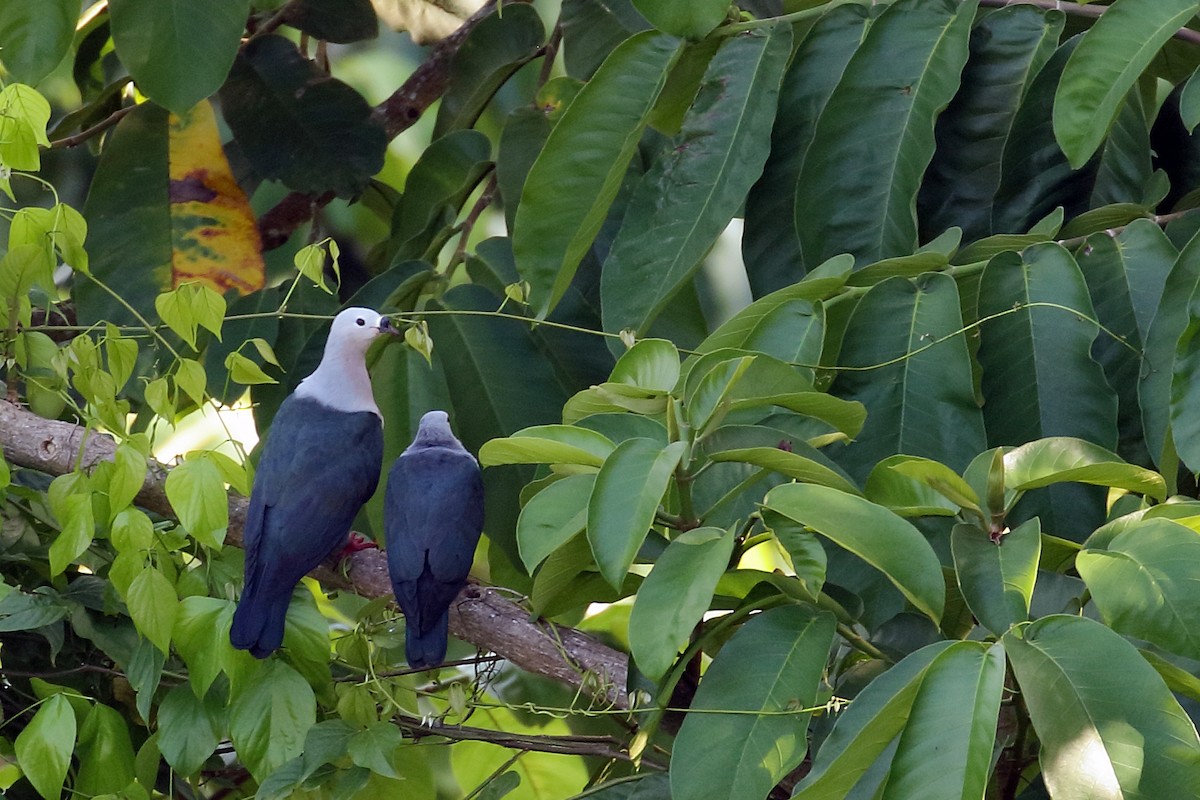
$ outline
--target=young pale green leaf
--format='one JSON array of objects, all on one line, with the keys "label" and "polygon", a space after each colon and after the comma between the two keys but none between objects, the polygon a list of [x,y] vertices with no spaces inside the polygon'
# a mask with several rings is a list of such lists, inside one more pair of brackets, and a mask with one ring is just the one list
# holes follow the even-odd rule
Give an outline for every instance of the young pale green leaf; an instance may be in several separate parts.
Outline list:
[{"label": "young pale green leaf", "polygon": [[279,382],[270,376],[255,362],[248,357],[237,351],[228,353],[224,361],[224,366],[229,372],[230,377],[234,382],[245,385],[275,384]]},{"label": "young pale green leaf", "polygon": [[264,663],[249,685],[242,689],[230,704],[230,735],[239,756],[256,780],[261,781],[275,769],[301,753],[306,733],[315,722],[316,703],[312,689],[300,674],[283,662],[272,660]]},{"label": "young pale green leaf", "polygon": [[151,547],[153,543],[153,524],[144,511],[128,506],[117,512],[110,524],[110,539],[119,552],[136,551],[143,551]]},{"label": "young pale green leaf", "polygon": [[718,462],[738,462],[756,465],[804,482],[824,485],[850,494],[861,495],[861,490],[840,473],[810,458],[775,447],[750,447],[716,451],[708,454],[711,461]]},{"label": "young pale green leaf", "polygon": [[898,455],[885,460],[888,469],[924,483],[960,508],[982,514],[979,497],[973,488],[955,472],[940,462],[914,456]]},{"label": "young pale green leaf", "polygon": [[[692,276],[731,219],[740,210],[747,192],[761,173],[769,151],[771,126],[775,116],[779,86],[792,43],[791,27],[783,24],[724,39],[708,66],[676,141],[680,144],[663,150],[639,181],[604,264],[600,287],[604,329],[615,333],[627,329],[643,336],[657,317]],[[692,9],[701,4],[685,2],[678,4]]]},{"label": "young pale green leaf", "polygon": [[1099,622],[1081,616],[1053,615],[1009,631],[1001,638],[1040,743],[1040,761],[1047,790],[1052,797],[1131,798],[1187,797],[1200,782],[1200,739],[1193,724],[1153,667],[1144,660],[1132,644]]},{"label": "young pale green leaf", "polygon": [[1004,634],[1011,626],[1028,620],[1030,603],[1035,585],[1041,549],[1040,520],[1034,517],[993,542],[986,531],[975,525],[958,524],[952,530],[951,544],[958,585],[971,612],[985,627],[998,636]]},{"label": "young pale green leaf", "polygon": [[154,304],[159,317],[172,331],[178,335],[194,349],[196,348],[196,337],[198,322],[192,305],[181,288],[161,293],[156,298]]},{"label": "young pale green leaf", "polygon": [[228,633],[232,617],[232,604],[224,599],[189,595],[180,602],[172,633],[172,640],[177,651],[188,667],[188,674],[192,689],[197,698],[203,698],[221,670],[231,648],[228,639]]},{"label": "young pale green leaf", "polygon": [[1067,437],[1051,437],[1031,442],[1009,451],[1004,455],[1005,483],[1008,488],[1020,491],[1063,482],[1079,482],[1125,489],[1162,501],[1166,496],[1166,487],[1162,476],[1153,471],[1127,463],[1117,455],[1099,446],[1083,440]]},{"label": "young pale green leaf", "polygon": [[222,713],[223,709],[220,701],[197,696],[187,685],[174,686],[163,699],[158,708],[158,747],[164,758],[179,774],[186,776],[196,774],[219,744],[223,727]]},{"label": "young pale green leaf", "polygon": [[1055,136],[1074,168],[1078,169],[1090,158],[1104,139],[1113,123],[1119,104],[1164,44],[1198,12],[1196,0],[1117,0],[1088,30],[1066,65],[1056,93],[1053,117]]},{"label": "young pale green leaf", "polygon": [[210,459],[200,456],[188,459],[170,471],[165,484],[165,492],[182,525],[189,533],[206,546],[219,549],[223,543],[229,522],[228,503],[220,471]]},{"label": "young pale green leaf", "polygon": [[80,794],[96,796],[108,793],[115,794],[125,789],[135,778],[135,758],[128,725],[122,715],[112,707],[97,702],[91,709],[79,730],[77,753],[80,765],[73,787]]},{"label": "young pale green leaf", "polygon": [[484,466],[524,463],[569,464],[600,467],[615,447],[607,437],[594,431],[572,425],[547,425],[526,428],[506,438],[492,440],[484,444],[479,453],[480,463]]},{"label": "young pale green leaf", "polygon": [[95,531],[95,524],[91,493],[81,493],[65,498],[66,513],[61,531],[52,543],[49,550],[49,558],[51,575],[59,575],[91,545]]},{"label": "young pale green leaf", "polygon": [[147,473],[147,457],[130,442],[122,442],[117,448],[114,455],[115,468],[110,477],[108,489],[110,516],[115,516],[131,504],[142,487]]},{"label": "young pale green leaf", "polygon": [[940,621],[945,601],[945,586],[939,561],[931,546],[915,527],[886,509],[855,495],[818,485],[797,483],[780,486],[770,491],[764,500],[765,507],[812,529],[853,553],[883,573],[916,608],[936,623]]},{"label": "young pale green leaf", "polygon": [[531,498],[522,509],[517,522],[517,543],[523,564],[530,575],[546,557],[584,530],[587,519],[588,502],[596,476],[591,474],[570,475],[551,484]]},{"label": "young pale green leaf", "polygon": [[588,503],[587,518],[587,537],[601,573],[612,587],[620,587],[654,520],[655,513],[663,499],[674,471],[687,443],[677,441],[664,448],[654,440],[637,438],[624,442],[613,451],[599,471]]},{"label": "young pale green leaf", "polygon": [[1200,657],[1200,611],[1193,599],[1194,588],[1200,580],[1200,533],[1167,519],[1142,519],[1105,543],[1104,549],[1086,549],[1076,555],[1076,566],[1087,585],[1104,621],[1117,632],[1151,642],[1165,650],[1194,659]]},{"label": "young pale green leaf", "polygon": [[665,394],[671,391],[679,379],[680,371],[680,363],[679,352],[673,343],[664,339],[644,339],[637,342],[619,358],[610,375],[609,382],[619,384],[626,384],[652,393]]},{"label": "young pale green leaf", "polygon": [[835,632],[834,615],[803,605],[790,605],[765,611],[746,622],[721,649],[705,673],[675,742],[670,765],[671,796],[677,800],[704,798],[711,800],[759,800],[804,758],[807,747],[806,730]]},{"label": "young pale green leaf", "polygon": [[713,425],[718,424],[728,406],[728,394],[754,360],[754,356],[743,356],[725,361],[716,365],[703,376],[685,401],[685,407],[689,423],[694,431],[701,435]]},{"label": "young pale green leaf", "polygon": [[125,597],[126,603],[137,630],[158,648],[164,654],[168,652],[173,628],[179,604],[175,589],[165,575],[156,568],[145,568],[132,579]]},{"label": "young pale green leaf", "polygon": [[136,340],[122,335],[117,327],[109,323],[106,327],[104,346],[108,367],[118,391],[122,389],[131,377],[137,362],[139,348]]},{"label": "young pale green leaf", "polygon": [[2,490],[9,486],[11,482],[11,471],[7,461],[4,460],[2,447],[0,450],[0,490]]},{"label": "young pale green leaf", "polygon": [[957,800],[984,795],[989,781],[1000,701],[1004,693],[1005,653],[1001,646],[972,642],[940,642],[918,650],[869,684],[842,714],[815,757],[812,770],[793,795],[800,800],[839,800],[869,786],[869,771],[884,788],[876,795],[886,800],[919,797],[935,800]]},{"label": "young pale green leaf", "polygon": [[76,717],[66,696],[57,693],[45,701],[31,720],[15,739],[14,745],[17,761],[23,773],[41,796],[48,799],[59,798],[75,746],[77,726]]},{"label": "young pale green leaf", "polygon": [[708,610],[718,581],[728,566],[734,542],[732,533],[717,528],[701,527],[682,533],[668,545],[639,589],[629,620],[629,639],[632,655],[640,670],[652,680],[657,681],[667,672],[679,651],[687,644],[694,629]]},{"label": "young pale green leaf", "polygon": [[11,169],[34,171],[40,170],[40,159],[39,146],[48,147],[50,143],[45,129],[51,114],[50,104],[42,95],[30,86],[18,83],[10,83],[0,91],[0,163]]},{"label": "young pale green leaf", "polygon": [[531,285],[531,304],[539,319],[544,319],[563,296],[580,262],[603,223],[663,85],[682,48],[679,40],[658,32],[644,32],[627,39],[613,51],[571,103],[553,130],[524,183],[513,231],[513,247],[521,277]]},{"label": "young pale green leaf", "polygon": [[[699,345],[697,352],[702,354],[728,348],[764,353],[785,362],[810,365],[818,364],[824,332],[825,310],[816,300],[827,291],[838,291],[845,283],[843,278],[803,281],[759,299],[726,321]],[[817,299],[809,296],[812,290],[823,285],[827,287],[817,292]],[[847,270],[853,263],[852,257],[845,255]]]}]

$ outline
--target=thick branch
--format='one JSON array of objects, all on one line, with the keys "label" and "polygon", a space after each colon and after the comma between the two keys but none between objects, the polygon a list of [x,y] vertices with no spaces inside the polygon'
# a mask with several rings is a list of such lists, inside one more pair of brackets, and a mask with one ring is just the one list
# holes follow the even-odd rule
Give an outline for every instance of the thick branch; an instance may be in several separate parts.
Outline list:
[{"label": "thick branch", "polygon": [[608,736],[570,735],[523,735],[494,730],[424,721],[408,715],[398,715],[392,719],[403,728],[418,736],[433,735],[445,737],[455,741],[469,740],[486,742],[518,750],[587,756],[628,761],[632,759],[618,740]]},{"label": "thick branch", "polygon": [[[602,704],[627,709],[625,655],[574,629],[531,619],[528,612],[492,588],[469,584],[451,609],[450,628],[453,634],[477,647],[497,653],[521,668],[587,692]],[[0,400],[0,446],[6,459],[14,464],[57,476],[72,471],[77,463],[85,469],[112,458],[116,446],[112,439],[66,422],[45,419],[11,404]],[[323,566],[312,574],[326,586],[351,590],[367,598],[392,596],[385,554],[373,549],[351,553],[337,569]],[[137,501],[144,508],[166,516],[175,516],[164,491],[167,467],[152,461]],[[230,522],[226,543],[241,547],[248,500],[233,494],[229,499]]]}]

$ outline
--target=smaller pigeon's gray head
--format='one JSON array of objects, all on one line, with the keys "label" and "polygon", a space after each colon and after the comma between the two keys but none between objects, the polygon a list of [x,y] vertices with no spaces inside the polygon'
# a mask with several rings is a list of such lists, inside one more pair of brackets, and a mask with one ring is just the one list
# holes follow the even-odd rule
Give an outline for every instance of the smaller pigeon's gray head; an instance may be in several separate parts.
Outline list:
[{"label": "smaller pigeon's gray head", "polygon": [[372,309],[360,307],[350,307],[340,312],[333,320],[328,341],[359,352],[364,352],[373,340],[382,333],[393,333],[394,329],[388,319]]},{"label": "smaller pigeon's gray head", "polygon": [[448,413],[442,410],[433,410],[424,414],[421,419],[412,447],[462,446],[450,427]]}]

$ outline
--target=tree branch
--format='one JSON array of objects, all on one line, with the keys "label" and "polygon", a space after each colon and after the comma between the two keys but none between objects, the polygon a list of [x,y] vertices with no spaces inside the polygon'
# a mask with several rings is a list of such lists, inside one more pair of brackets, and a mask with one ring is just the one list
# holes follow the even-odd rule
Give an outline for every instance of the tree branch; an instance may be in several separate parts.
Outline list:
[{"label": "tree branch", "polygon": [[569,754],[627,761],[632,759],[621,743],[611,736],[575,735],[523,735],[487,729],[446,724],[434,721],[425,721],[409,715],[395,715],[392,720],[406,730],[418,736],[431,735],[441,736],[456,741],[468,740],[485,742],[513,749],[561,754]]},{"label": "tree branch", "polygon": [[[1067,14],[1093,18],[1097,18],[1107,11],[1109,6],[1094,4],[1080,4],[1072,0],[1065,2],[1061,0],[980,0],[980,6],[987,7],[999,8],[1011,5],[1023,4],[1030,5],[1046,10],[1059,10]],[[1194,44],[1200,44],[1200,32],[1184,27],[1174,32],[1173,37],[1180,40]]]},{"label": "tree branch", "polygon": [[[529,612],[504,597],[499,590],[472,584],[466,587],[451,608],[450,629],[454,635],[478,647],[495,653],[524,669],[586,692],[605,706],[627,709],[627,656],[574,629],[531,618]],[[58,476],[72,471],[77,462],[86,470],[113,457],[116,446],[112,438],[66,422],[44,419],[15,405],[0,400],[0,449],[11,464]],[[339,564],[322,566],[311,574],[327,587],[346,589],[368,598],[392,596],[385,553],[372,549],[352,553]],[[164,490],[168,468],[151,459],[145,482],[136,499],[139,505],[160,515],[175,517]],[[231,494],[229,498],[230,523],[225,543],[241,547],[248,499]]]}]

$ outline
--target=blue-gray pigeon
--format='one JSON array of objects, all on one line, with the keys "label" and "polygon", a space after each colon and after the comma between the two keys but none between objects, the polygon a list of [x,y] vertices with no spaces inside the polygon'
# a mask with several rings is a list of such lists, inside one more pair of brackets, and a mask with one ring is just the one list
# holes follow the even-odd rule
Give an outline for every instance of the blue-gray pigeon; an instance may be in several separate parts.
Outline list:
[{"label": "blue-gray pigeon", "polygon": [[340,312],[333,321],[320,364],[281,405],[270,428],[256,472],[245,527],[245,585],[229,631],[232,645],[263,659],[280,646],[284,637],[285,618],[293,589],[303,576],[345,545],[353,519],[377,487],[382,465],[382,418],[374,399],[365,361],[366,349],[379,334],[393,331],[388,319],[371,309],[351,307]]},{"label": "blue-gray pigeon", "polygon": [[483,487],[479,464],[453,434],[445,411],[430,411],[423,416],[412,444],[397,458],[389,473],[385,495],[385,527],[388,563],[392,586],[406,621],[406,655],[409,665],[418,669],[434,668],[444,662],[447,645],[449,607],[466,582],[484,522]]}]

